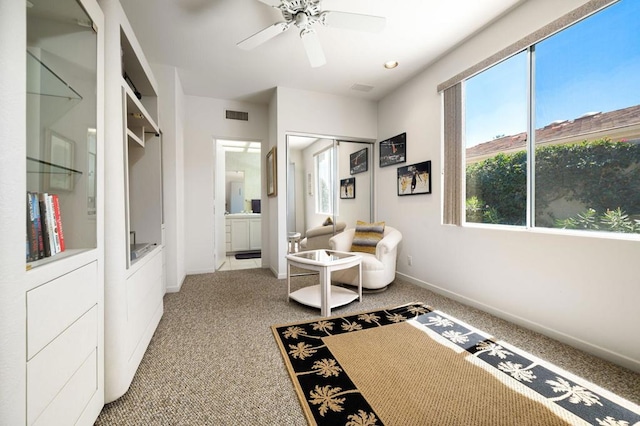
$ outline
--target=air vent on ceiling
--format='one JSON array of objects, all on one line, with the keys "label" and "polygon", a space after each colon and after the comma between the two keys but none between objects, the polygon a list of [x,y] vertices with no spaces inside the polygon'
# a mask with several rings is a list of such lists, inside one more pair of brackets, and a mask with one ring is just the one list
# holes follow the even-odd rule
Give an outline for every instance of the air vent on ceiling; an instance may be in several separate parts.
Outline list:
[{"label": "air vent on ceiling", "polygon": [[226,110],[226,119],[235,120],[248,121],[248,112],[236,111],[230,110]]},{"label": "air vent on ceiling", "polygon": [[354,90],[358,91],[367,92],[371,91],[374,87],[369,85],[364,84],[360,84],[356,83],[351,86],[351,89]]}]

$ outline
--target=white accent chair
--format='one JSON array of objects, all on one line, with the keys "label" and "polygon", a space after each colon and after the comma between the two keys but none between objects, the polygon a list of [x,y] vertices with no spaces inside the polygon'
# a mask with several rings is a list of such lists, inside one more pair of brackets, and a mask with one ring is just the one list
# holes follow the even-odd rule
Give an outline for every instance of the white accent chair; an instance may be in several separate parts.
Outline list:
[{"label": "white accent chair", "polygon": [[[300,243],[300,251],[320,249],[329,249],[329,240],[334,234],[334,227],[332,223],[331,225],[323,225],[308,229],[305,234],[305,238]],[[337,234],[343,232],[346,227],[346,223],[339,221],[335,223],[335,233]]]},{"label": "white accent chair", "polygon": [[[384,289],[395,279],[397,252],[397,248],[402,239],[402,234],[396,229],[389,226],[385,226],[383,237],[377,244],[375,254],[355,252],[362,257],[362,287],[371,290],[379,290]],[[341,233],[334,236],[329,240],[330,249],[338,251],[350,252],[355,232],[355,228],[350,228]],[[358,272],[356,268],[346,269],[332,272],[332,281],[357,286],[358,284]]]}]

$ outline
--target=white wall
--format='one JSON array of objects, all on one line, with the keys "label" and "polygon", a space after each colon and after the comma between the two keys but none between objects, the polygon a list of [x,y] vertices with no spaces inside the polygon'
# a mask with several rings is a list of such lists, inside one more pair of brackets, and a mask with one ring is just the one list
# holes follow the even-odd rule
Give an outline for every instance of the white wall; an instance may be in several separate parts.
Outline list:
[{"label": "white wall", "polygon": [[[270,123],[274,124],[270,146],[276,144],[278,149],[277,168],[279,172],[277,177],[278,194],[283,194],[286,189],[286,167],[286,133],[292,133],[331,136],[360,140],[362,139],[377,140],[377,104],[373,102],[281,87],[277,87],[277,92],[270,102]],[[269,255],[269,264],[278,278],[286,278],[286,268],[285,255],[287,247],[286,222],[286,197],[282,195],[274,198],[269,198],[269,212],[278,218],[269,222],[271,226],[271,238],[268,245]]]},{"label": "white wall", "polygon": [[164,253],[166,261],[165,266],[165,289],[169,292],[175,292],[179,290],[186,276],[185,265],[185,222],[184,151],[185,101],[185,96],[175,67],[153,64],[153,72],[158,82],[159,98],[159,120],[163,134],[163,185],[164,219]]},{"label": "white wall", "polygon": [[[215,231],[225,233],[224,228],[219,230],[214,228],[214,170],[215,158],[214,139],[241,139],[262,141],[264,154],[268,150],[264,146],[268,138],[267,106],[255,104],[192,96],[186,96],[186,115],[184,130],[184,173],[185,195],[184,199],[185,219],[185,268],[188,275],[215,271],[214,256]],[[249,121],[225,120],[225,109],[245,111],[249,113]],[[269,217],[263,212],[263,223],[268,223]],[[263,246],[264,248],[265,232],[269,227],[263,226]],[[266,191],[263,184],[262,199],[266,199]],[[223,215],[223,211],[215,213]]]},{"label": "white wall", "polygon": [[26,85],[26,63],[25,59],[26,41],[26,9],[23,2],[0,1],[0,143],[3,151],[0,157],[0,232],[3,237],[0,242],[0,326],[0,418],[3,424],[19,425],[25,423],[26,389],[25,369],[26,349],[26,301],[24,285],[25,252],[15,247],[15,241],[24,241],[24,227],[16,227],[17,223],[24,223],[26,209],[24,189],[26,185],[24,169],[26,150],[26,98],[24,89]]},{"label": "white wall", "polygon": [[[378,218],[399,229],[404,238],[399,250],[398,272],[417,283],[429,286],[441,292],[636,370],[640,371],[640,341],[638,337],[640,288],[638,265],[640,246],[639,242],[584,236],[557,235],[545,230],[497,229],[441,226],[442,188],[441,96],[435,91],[437,85],[582,4],[584,0],[539,0],[525,3],[476,37],[472,38],[401,88],[380,102],[378,119],[380,140],[407,131],[407,164],[428,160],[432,160],[432,194],[408,197],[396,197],[395,166],[376,170]],[[407,255],[413,256],[413,267],[407,264]]]}]

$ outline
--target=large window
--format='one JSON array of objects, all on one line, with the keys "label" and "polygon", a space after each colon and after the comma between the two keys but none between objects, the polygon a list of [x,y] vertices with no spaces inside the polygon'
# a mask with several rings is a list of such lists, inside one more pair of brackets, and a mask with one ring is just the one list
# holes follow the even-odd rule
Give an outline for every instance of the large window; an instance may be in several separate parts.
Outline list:
[{"label": "large window", "polygon": [[640,44],[637,39],[640,32],[640,1],[622,0],[609,7],[551,36],[516,55],[464,81],[464,122],[466,222],[634,233],[640,233]]},{"label": "large window", "polygon": [[466,155],[466,222],[524,225],[526,221],[526,197],[527,191],[526,178],[527,154],[526,150],[527,118],[527,53],[523,52],[504,61],[490,69],[468,80],[465,85],[466,103],[465,137]]},{"label": "large window", "polygon": [[334,195],[333,191],[335,187],[333,168],[334,160],[334,151],[332,146],[314,155],[315,162],[316,180],[316,213],[332,215],[334,212]]}]

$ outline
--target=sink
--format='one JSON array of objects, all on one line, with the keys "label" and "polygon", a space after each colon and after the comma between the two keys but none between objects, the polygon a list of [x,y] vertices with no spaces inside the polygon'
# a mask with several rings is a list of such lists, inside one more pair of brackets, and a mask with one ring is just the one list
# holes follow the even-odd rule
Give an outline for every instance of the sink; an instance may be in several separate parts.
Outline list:
[{"label": "sink", "polygon": [[256,217],[260,217],[261,215],[261,213],[233,213],[225,215],[225,217],[230,218],[239,218]]}]

